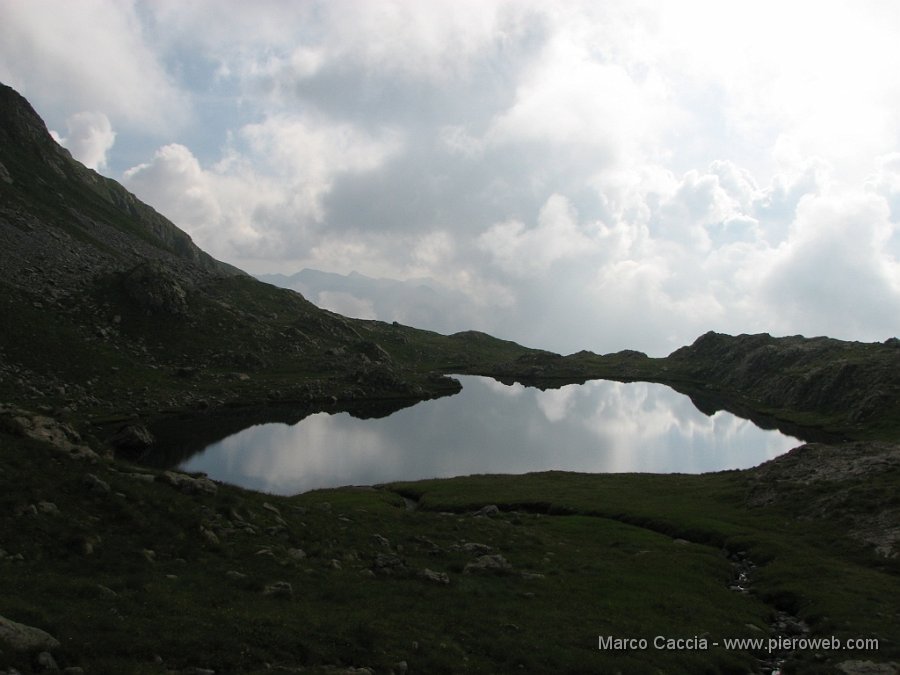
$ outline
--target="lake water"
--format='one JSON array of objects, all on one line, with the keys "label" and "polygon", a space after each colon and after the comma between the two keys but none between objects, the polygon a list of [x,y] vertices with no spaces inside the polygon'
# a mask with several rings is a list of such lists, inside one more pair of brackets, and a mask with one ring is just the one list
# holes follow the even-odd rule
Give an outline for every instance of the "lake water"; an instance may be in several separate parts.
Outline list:
[{"label": "lake water", "polygon": [[802,443],[796,438],[758,427],[753,423],[722,411],[709,416],[699,411],[687,397],[661,384],[625,383],[599,380],[545,391],[520,385],[509,386],[488,378],[461,375],[462,392],[454,396],[423,402],[380,419],[358,419],[346,414],[314,413],[293,426],[276,423],[253,426],[214,444],[182,463],[179,470],[204,472],[214,479],[272,493],[292,494],[318,488],[486,473],[523,473],[553,469],[583,472],[615,472],[700,473],[725,469],[748,468],[775,457]]}]

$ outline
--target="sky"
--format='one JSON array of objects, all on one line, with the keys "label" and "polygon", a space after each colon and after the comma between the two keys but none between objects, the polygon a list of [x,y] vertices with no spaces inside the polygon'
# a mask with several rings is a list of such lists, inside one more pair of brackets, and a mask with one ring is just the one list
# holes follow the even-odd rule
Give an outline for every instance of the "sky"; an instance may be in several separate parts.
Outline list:
[{"label": "sky", "polygon": [[439,315],[384,304],[367,291],[312,289],[310,300],[360,318],[396,319],[445,332],[473,329],[564,354],[583,349],[603,353],[629,348],[661,356],[707,332],[824,335],[879,342],[898,333],[900,306],[900,4],[890,0],[731,2],[727,1],[369,0],[286,1],[169,0],[0,0],[0,79],[27,97],[57,138],[79,161],[118,181],[181,227],[205,250],[254,274],[292,274],[304,268],[402,281],[433,294]]}]

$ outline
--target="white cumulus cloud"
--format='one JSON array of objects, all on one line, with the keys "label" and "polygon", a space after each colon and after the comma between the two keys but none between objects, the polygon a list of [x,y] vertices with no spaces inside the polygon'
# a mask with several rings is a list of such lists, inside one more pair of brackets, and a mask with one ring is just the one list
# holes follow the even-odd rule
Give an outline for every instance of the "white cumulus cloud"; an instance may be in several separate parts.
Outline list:
[{"label": "white cumulus cloud", "polygon": [[55,133],[56,140],[69,149],[73,157],[92,169],[99,170],[106,168],[107,154],[114,144],[116,135],[106,114],[93,112],[81,112],[69,117],[66,121],[67,135],[62,137]]}]

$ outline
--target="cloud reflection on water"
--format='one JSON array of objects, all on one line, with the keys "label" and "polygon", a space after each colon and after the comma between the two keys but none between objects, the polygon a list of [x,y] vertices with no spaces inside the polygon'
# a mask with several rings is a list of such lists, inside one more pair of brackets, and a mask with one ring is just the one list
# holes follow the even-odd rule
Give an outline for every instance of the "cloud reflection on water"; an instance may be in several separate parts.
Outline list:
[{"label": "cloud reflection on water", "polygon": [[709,417],[698,410],[687,397],[659,384],[596,381],[544,391],[519,385],[508,386],[487,378],[461,377],[463,392],[457,396],[421,403],[381,419],[359,420],[345,413],[333,415],[322,413],[309,416],[296,425],[268,424],[248,428],[211,446],[182,465],[183,470],[204,471],[213,478],[269,492],[288,494],[318,488],[481,473],[520,473],[553,469],[590,472],[674,472],[693,473],[753,466],[774,457],[799,444],[798,440],[779,432],[762,430],[751,422],[721,411]]}]

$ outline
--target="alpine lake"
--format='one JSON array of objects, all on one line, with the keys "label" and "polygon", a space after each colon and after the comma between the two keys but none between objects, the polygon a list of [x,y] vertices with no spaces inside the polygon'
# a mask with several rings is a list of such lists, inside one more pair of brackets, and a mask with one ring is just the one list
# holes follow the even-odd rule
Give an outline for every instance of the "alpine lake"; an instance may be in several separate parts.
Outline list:
[{"label": "alpine lake", "polygon": [[721,410],[710,415],[700,411],[689,397],[661,384],[596,380],[544,390],[476,376],[456,376],[464,387],[457,395],[421,402],[391,413],[306,412],[294,420],[260,423],[229,419],[231,430],[223,432],[220,424],[163,456],[147,458],[148,463],[189,472],[201,472],[216,480],[267,493],[289,495],[316,489],[479,474],[517,474],[553,470],[593,473],[699,473],[753,467],[788,451],[805,441]]}]

